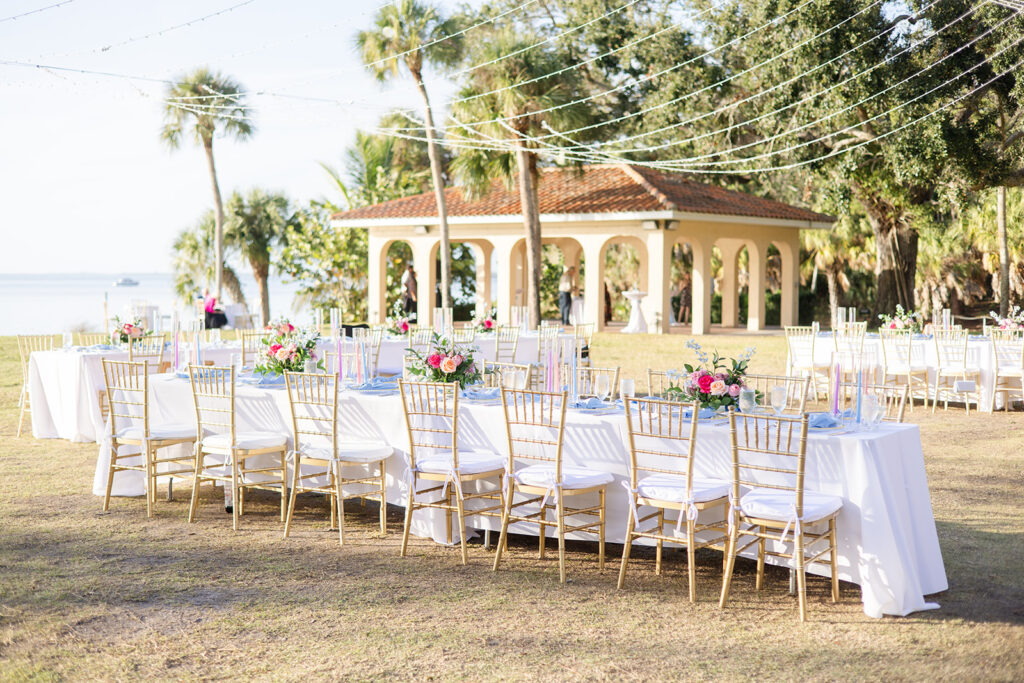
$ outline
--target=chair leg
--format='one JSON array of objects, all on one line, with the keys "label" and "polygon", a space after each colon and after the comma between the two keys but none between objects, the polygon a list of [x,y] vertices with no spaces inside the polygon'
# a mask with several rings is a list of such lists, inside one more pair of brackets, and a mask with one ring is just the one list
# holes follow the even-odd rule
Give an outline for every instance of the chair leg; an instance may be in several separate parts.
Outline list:
[{"label": "chair leg", "polygon": [[199,491],[201,482],[200,475],[201,467],[203,460],[203,456],[197,450],[194,460],[194,471],[193,484],[190,501],[188,517],[188,522],[193,523],[197,509]]},{"label": "chair leg", "polygon": [[337,500],[337,496],[333,494],[328,496],[329,500],[330,516],[330,529],[332,530],[336,529],[336,525],[337,521],[336,516]]},{"label": "chair leg", "polygon": [[386,492],[386,473],[384,461],[380,461],[380,506],[379,511],[380,527],[382,536],[386,535],[387,531],[386,510],[387,505]]},{"label": "chair leg", "polygon": [[[687,518],[687,553],[688,569],[689,599],[691,603],[696,602],[696,592],[695,547],[695,532],[694,530],[695,524],[694,520]],[[680,510],[680,514],[686,514],[686,510]]]},{"label": "chair leg", "polygon": [[626,531],[624,539],[620,570],[617,585],[618,590],[623,588],[630,554],[633,535],[633,512],[632,505],[628,511]]},{"label": "chair leg", "polygon": [[243,502],[241,495],[242,487],[238,486],[239,476],[239,468],[236,456],[232,453],[232,476],[231,481],[233,506],[232,504],[232,515],[233,531],[237,531]]},{"label": "chair leg", "polygon": [[17,437],[20,438],[22,432],[25,413],[28,412],[28,398],[27,387],[23,384],[20,395],[19,402],[20,407],[17,433]]},{"label": "chair leg", "polygon": [[503,551],[507,551],[507,539],[508,527],[511,515],[512,501],[514,497],[514,483],[509,486],[508,494],[505,497],[501,530],[492,570],[497,571]]},{"label": "chair leg", "polygon": [[401,557],[405,557],[407,552],[408,540],[410,532],[414,501],[414,494],[416,486],[415,474],[413,476],[408,496],[400,554]]},{"label": "chair leg", "polygon": [[339,539],[339,545],[344,545],[344,499],[343,484],[340,471],[340,463],[335,463],[336,470],[335,477],[335,494],[337,499],[338,515]]},{"label": "chair leg", "polygon": [[293,484],[290,491],[288,508],[284,525],[283,538],[288,539],[290,532],[290,528],[293,516],[298,482],[300,456],[296,454],[295,466],[293,473]]},{"label": "chair leg", "polygon": [[153,506],[155,495],[155,478],[153,470],[152,453],[148,444],[144,443],[141,454],[145,461],[145,488],[147,508],[147,518],[153,517]]},{"label": "chair leg", "polygon": [[600,505],[599,516],[599,571],[603,571],[605,567],[605,529],[606,517],[605,512],[606,492],[602,488],[599,493],[599,501]]},{"label": "chair leg", "polygon": [[452,542],[452,525],[453,521],[452,506],[452,487],[449,487],[444,500],[446,507],[445,511],[446,525],[446,545],[451,546]]},{"label": "chair leg", "polygon": [[102,511],[108,511],[112,489],[112,485],[115,471],[116,457],[116,447],[111,443],[110,458],[105,495]]},{"label": "chair leg", "polygon": [[166,497],[167,502],[173,502],[173,477],[168,477],[167,499]]},{"label": "chair leg", "polygon": [[738,528],[738,524],[730,531],[725,556],[725,567],[723,571],[723,582],[719,605],[720,609],[724,607],[727,602],[735,560],[735,549],[737,544]]},{"label": "chair leg", "polygon": [[542,500],[542,505],[539,514],[539,519],[540,523],[539,528],[538,551],[538,559],[545,559],[546,526],[544,523],[546,520],[546,506]]},{"label": "chair leg", "polygon": [[[765,561],[766,539],[762,537],[759,539],[758,548],[757,573],[755,583],[755,590],[761,590],[763,585],[763,581]],[[759,528],[760,533],[764,534],[766,531],[766,527],[762,525]]]},{"label": "chair leg", "polygon": [[288,497],[287,474],[287,466],[285,452],[281,452],[281,489],[280,502],[281,522],[283,523],[285,520],[287,512]]},{"label": "chair leg", "polygon": [[831,584],[832,602],[836,604],[839,600],[839,588],[838,573],[837,550],[836,527],[836,521],[834,517],[829,522],[830,563],[831,565]]},{"label": "chair leg", "polygon": [[804,539],[802,530],[795,534],[796,539],[794,553],[794,557],[796,573],[798,594],[799,617],[801,622],[806,622],[806,579],[804,561]]},{"label": "chair leg", "polygon": [[[659,537],[656,543],[656,575],[661,576],[662,572],[663,542]],[[664,534],[664,510],[659,508],[657,520],[657,533],[660,535]]]},{"label": "chair leg", "polygon": [[564,504],[563,497],[558,490],[556,502],[559,560],[559,573],[560,583],[564,584],[566,580],[565,553],[565,533]]},{"label": "chair leg", "polygon": [[461,561],[464,566],[468,564],[468,555],[466,537],[467,536],[466,529],[464,503],[462,496],[456,491],[454,496],[456,503],[459,528],[461,555]]}]

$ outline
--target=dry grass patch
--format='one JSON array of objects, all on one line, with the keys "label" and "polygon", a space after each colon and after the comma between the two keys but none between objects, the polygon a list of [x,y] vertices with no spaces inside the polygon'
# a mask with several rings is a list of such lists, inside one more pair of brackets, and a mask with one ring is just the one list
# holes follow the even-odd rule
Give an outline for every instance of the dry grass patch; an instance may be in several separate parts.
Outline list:
[{"label": "dry grass patch", "polygon": [[[276,497],[255,493],[237,534],[212,494],[204,494],[199,522],[186,524],[188,486],[178,486],[170,504],[161,498],[150,521],[140,499],[115,499],[107,515],[90,491],[97,446],[14,437],[19,376],[13,339],[0,341],[0,426],[5,445],[0,456],[0,673],[4,680],[308,678],[429,679],[635,680],[722,677],[917,679],[925,678],[1020,679],[1024,639],[1024,504],[1020,502],[1024,414],[965,415],[961,408],[934,416],[918,408],[911,418],[921,424],[933,503],[951,590],[934,597],[943,609],[902,618],[869,619],[862,614],[858,587],[843,583],[841,603],[831,604],[825,579],[809,579],[809,624],[799,625],[784,570],[770,567],[764,592],[753,591],[753,562],[739,561],[729,609],[717,609],[722,557],[713,551],[698,553],[698,603],[686,600],[685,553],[668,551],[664,576],[654,576],[652,550],[635,549],[626,590],[614,589],[620,546],[609,545],[609,568],[599,573],[593,544],[570,543],[569,585],[558,586],[556,552],[538,561],[535,539],[516,538],[499,573],[490,571],[491,552],[473,545],[468,568],[458,566],[458,553],[424,540],[413,542],[409,558],[398,558],[400,508],[389,509],[389,535],[376,533],[376,505],[349,503],[345,548],[329,530],[321,498],[302,496],[291,540],[282,540]],[[602,334],[595,345],[597,364],[621,364],[625,373],[643,380],[646,366],[673,367],[692,357],[682,336],[640,338]],[[718,337],[707,342],[731,353],[757,344],[756,371],[777,372],[785,360],[780,337]]]}]

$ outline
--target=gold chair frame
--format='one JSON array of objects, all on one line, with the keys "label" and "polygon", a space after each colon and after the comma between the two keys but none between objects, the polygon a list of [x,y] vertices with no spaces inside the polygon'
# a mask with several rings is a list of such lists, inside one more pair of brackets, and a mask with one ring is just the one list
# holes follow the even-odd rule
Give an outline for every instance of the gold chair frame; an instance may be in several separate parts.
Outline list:
[{"label": "gold chair frame", "polygon": [[[566,583],[565,533],[580,531],[597,534],[599,546],[599,571],[605,567],[606,493],[607,483],[574,490],[519,484],[513,476],[517,459],[554,463],[555,483],[562,482],[562,458],[567,398],[566,392],[552,393],[527,390],[512,390],[503,388],[501,392],[507,432],[509,455],[507,467],[508,477],[508,490],[505,496],[500,536],[492,570],[497,571],[507,542],[508,526],[513,522],[539,524],[539,559],[545,558],[546,529],[555,526],[558,541],[559,577],[560,583]],[[586,507],[571,507],[565,504],[565,497],[585,495],[596,492],[599,497],[599,505]],[[581,516],[597,517],[597,521],[586,521],[573,525],[566,524],[566,517]],[[540,510],[527,514],[515,514],[514,509],[540,503]],[[543,438],[534,433],[548,433],[555,429],[555,439]],[[526,500],[514,502],[516,492],[528,495]],[[555,521],[547,520],[547,510],[555,511]],[[555,451],[553,455],[538,454],[535,450]],[[555,504],[546,501],[554,493]],[[528,431],[528,436],[519,435],[518,430]]]},{"label": "gold chair frame", "polygon": [[[633,540],[637,538],[648,538],[656,541],[655,574],[662,575],[663,542],[685,543],[687,549],[688,567],[689,601],[696,602],[696,550],[705,547],[724,549],[726,536],[722,522],[698,524],[696,515],[687,514],[693,510],[699,515],[700,511],[726,505],[728,496],[702,502],[683,503],[643,497],[637,492],[640,472],[660,473],[686,477],[688,500],[693,498],[693,475],[700,405],[696,402],[692,403],[690,417],[685,417],[681,403],[653,399],[627,398],[625,408],[630,456],[630,496],[632,500],[628,514],[625,539],[617,588],[623,589]],[[665,514],[668,509],[678,513],[677,529],[686,521],[686,535],[685,542],[677,536],[665,534]],[[683,460],[679,467],[656,466],[640,463],[638,455],[658,462]],[[712,530],[719,532],[716,536],[700,541],[696,541],[695,534]],[[657,447],[659,442],[680,444],[684,452]],[[641,524],[652,519],[657,519],[657,526],[644,532],[639,530]],[[655,507],[655,511],[645,516],[639,516],[640,506]]]},{"label": "gold chair frame", "polygon": [[102,333],[87,333],[79,332],[77,334],[79,346],[92,346],[110,344],[111,335]]},{"label": "gold chair frame", "polygon": [[[990,404],[990,411],[994,412],[996,405],[996,395],[1000,393],[1004,394],[1003,406],[1005,411],[1009,411],[1012,403],[1012,393],[1019,394],[1021,400],[1024,401],[1024,331],[1018,330],[1003,330],[993,329],[988,332],[992,343],[994,364],[993,371],[993,386]],[[1013,386],[1010,382],[1016,382],[1017,386]]]},{"label": "gold chair frame", "polygon": [[463,327],[463,328],[452,329],[452,342],[458,344],[471,344],[475,341],[477,333],[475,327]]},{"label": "gold chair frame", "polygon": [[242,329],[238,331],[238,336],[241,346],[241,360],[243,367],[249,367],[255,363],[259,355],[259,352],[262,346],[262,340],[267,333],[263,330]]},{"label": "gold chair frame", "polygon": [[165,371],[163,358],[166,342],[166,334],[154,334],[147,336],[130,340],[128,349],[129,355],[129,361],[137,362],[148,361],[152,372],[161,372]]},{"label": "gold chair frame", "polygon": [[[236,388],[235,368],[231,366],[196,366],[189,363],[188,370],[197,422],[197,441],[192,493],[188,521],[193,523],[197,514],[199,487],[204,482],[221,482],[232,487],[232,529],[238,531],[239,519],[244,513],[244,491],[250,488],[279,492],[281,497],[280,516],[282,524],[286,519],[288,492],[286,453],[287,445],[247,449],[236,447],[236,412],[235,408]],[[229,461],[222,465],[231,467],[231,476],[204,472],[205,460],[208,455],[223,456]],[[280,466],[247,468],[246,461],[254,456],[280,454]],[[204,446],[203,439],[215,434],[224,434],[226,428],[232,444],[225,448]],[[280,472],[280,482],[244,482],[245,475],[255,473],[274,473]],[[204,401],[214,405],[203,405]],[[224,403],[227,407],[218,407]]]},{"label": "gold chair frame", "polygon": [[914,398],[922,397],[926,408],[931,392],[929,373],[926,366],[914,367],[913,340],[914,333],[909,330],[897,330],[881,329],[879,333],[883,360],[882,371],[884,384],[907,385],[909,389],[909,411],[914,412]]},{"label": "gold chair frame", "polygon": [[[839,597],[836,531],[836,518],[843,508],[819,518],[803,519],[808,415],[796,417],[739,414],[730,408],[729,417],[731,437],[732,465],[731,504],[728,513],[728,540],[725,569],[719,607],[724,608],[727,601],[736,558],[741,551],[758,544],[756,591],[762,588],[766,555],[791,559],[795,566],[800,622],[806,621],[806,566],[816,562],[823,563],[825,554],[830,568],[832,602],[838,602]],[[794,511],[797,523],[751,516],[744,513],[740,507],[741,487],[752,489],[770,489],[793,492],[795,500]],[[777,541],[784,545],[787,532],[792,532],[793,552],[775,552],[766,550],[766,541]],[[771,472],[787,482],[780,484],[756,481],[747,472]],[[773,463],[783,458],[793,458],[796,462],[795,467],[784,467]],[[827,548],[807,554],[810,547],[824,540]],[[813,532],[807,529],[827,522],[827,531]],[[740,547],[740,538],[753,537]]]},{"label": "gold chair frame", "polygon": [[[970,395],[973,395],[976,405],[980,411],[980,392],[981,378],[980,369],[967,369],[968,332],[962,329],[952,330],[936,330],[933,335],[936,351],[937,364],[932,406],[932,410],[934,414],[941,395],[944,403],[944,410],[948,410],[948,405],[951,394],[955,400],[963,396],[966,412],[970,412]],[[959,380],[974,380],[975,388],[973,392],[954,392],[955,382]]]},{"label": "gold chair frame", "polygon": [[[802,414],[805,410],[812,379],[808,376],[779,375],[748,373],[743,377],[745,386],[761,393],[764,397],[765,405],[770,405],[770,387],[781,385],[786,386],[787,396],[787,404],[783,414]],[[795,398],[797,402],[797,406],[791,406],[791,402]]]},{"label": "gold chair frame", "polygon": [[[390,454],[376,461],[345,461],[338,453],[340,437],[338,426],[338,386],[336,374],[285,372],[285,377],[293,426],[293,473],[283,538],[289,538],[297,493],[306,492],[321,493],[329,497],[331,530],[335,527],[336,514],[340,545],[344,545],[344,501],[349,499],[374,500],[379,502],[379,523],[381,534],[386,535],[386,514],[387,508],[386,485],[386,461]],[[304,441],[314,437],[322,438],[329,435],[332,453],[330,460],[303,453]],[[363,477],[347,478],[342,476],[341,468],[347,465],[364,465],[377,468],[377,472]],[[326,471],[302,475],[300,466],[304,463],[325,467]],[[345,484],[375,487],[370,491],[344,494]],[[304,482],[324,474],[328,475],[328,486],[321,486]],[[323,414],[326,410],[330,411],[328,417]],[[318,407],[321,414],[315,414]]]},{"label": "gold chair frame", "polygon": [[[619,387],[620,367],[608,368],[603,368],[588,366],[577,366],[577,382],[579,398],[598,397],[594,389],[598,377],[604,376],[608,378],[609,384],[609,400],[615,400],[619,395],[620,391]],[[561,367],[562,377],[567,378],[563,382],[568,383],[572,367],[564,362]]]},{"label": "gold chair frame", "polygon": [[648,398],[655,398],[661,400],[665,399],[666,395],[666,391],[672,384],[674,379],[682,376],[682,373],[672,370],[656,370],[648,368],[647,372],[648,392]]},{"label": "gold chair frame", "polygon": [[520,331],[519,326],[502,325],[497,328],[495,335],[495,361],[507,363],[515,363]]},{"label": "gold chair frame", "polygon": [[[875,395],[885,407],[885,412],[881,421],[899,423],[904,422],[909,393],[909,385],[897,385],[872,383],[861,385],[861,390]],[[857,384],[854,382],[840,382],[839,407],[840,411],[844,411],[852,405],[855,405]]]},{"label": "gold chair frame", "polygon": [[[810,377],[815,401],[819,399],[819,383],[825,384],[825,391],[827,395],[829,364],[815,363],[814,354],[815,347],[818,342],[818,326],[811,326],[786,326],[784,330],[786,341],[787,355],[790,371],[795,373],[803,371]],[[807,362],[799,359],[797,345],[806,345]]]},{"label": "gold chair frame", "polygon": [[[110,431],[110,449],[108,473],[102,511],[108,512],[114,476],[117,471],[139,471],[144,473],[145,491],[147,506],[147,517],[152,517],[159,477],[168,477],[167,501],[173,500],[173,477],[192,479],[195,469],[195,453],[193,448],[187,456],[171,456],[160,458],[157,453],[162,449],[185,444],[195,444],[196,436],[165,438],[155,438],[151,433],[148,386],[150,370],[148,361],[113,361],[103,358],[102,363]],[[130,438],[117,435],[124,425],[120,421],[135,422],[142,419],[143,438]],[[119,446],[139,447],[141,454],[118,455]],[[140,457],[144,458],[141,465],[119,464],[119,460]],[[176,468],[158,472],[160,465],[169,465]]]},{"label": "gold chair frame", "polygon": [[523,372],[525,377],[526,386],[531,387],[533,366],[529,364],[521,364],[504,362],[490,361],[485,359],[482,364],[483,370],[483,379],[485,386],[491,388],[504,386],[502,379],[504,373],[508,371],[517,372]]},{"label": "gold chair frame", "polygon": [[19,415],[17,435],[20,439],[22,433],[25,414],[31,415],[31,407],[29,387],[29,363],[31,354],[37,351],[49,351],[54,349],[54,335],[18,335],[17,339],[23,380],[19,398]]}]

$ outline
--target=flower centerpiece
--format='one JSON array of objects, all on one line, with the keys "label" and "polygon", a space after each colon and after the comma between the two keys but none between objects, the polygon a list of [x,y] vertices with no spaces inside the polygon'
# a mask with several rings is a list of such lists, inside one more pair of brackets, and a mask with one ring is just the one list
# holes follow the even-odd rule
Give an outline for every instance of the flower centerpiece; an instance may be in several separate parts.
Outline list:
[{"label": "flower centerpiece", "polygon": [[458,346],[448,339],[434,333],[430,350],[425,353],[411,350],[415,358],[409,363],[408,374],[429,382],[458,383],[461,388],[480,382],[482,378],[480,370],[474,361],[473,349]]},{"label": "flower centerpiece", "polygon": [[1019,330],[1024,329],[1024,310],[1019,306],[1014,306],[1009,312],[1006,317],[1002,317],[996,312],[990,310],[990,315],[994,320],[994,326],[1000,330]]},{"label": "flower centerpiece", "polygon": [[496,319],[496,311],[492,308],[490,312],[487,314],[474,319],[473,324],[477,332],[484,333],[494,332],[498,327]]},{"label": "flower centerpiece", "polygon": [[386,321],[387,327],[387,332],[393,335],[400,336],[407,334],[410,328],[409,318],[405,316],[401,300],[397,300],[392,308],[392,316],[389,316]]},{"label": "flower centerpiece", "polygon": [[119,317],[115,316],[114,321],[114,327],[111,333],[112,340],[116,334],[118,342],[124,344],[128,344],[133,339],[138,339],[152,334],[152,331],[146,329],[144,320],[140,317],[135,317],[130,321],[121,321]]},{"label": "flower centerpiece", "polygon": [[304,371],[306,360],[315,360],[319,369],[324,370],[323,360],[319,359],[316,350],[320,335],[318,331],[297,328],[286,319],[271,321],[265,328],[266,335],[261,339],[261,348],[254,371],[259,374],[274,376],[282,375],[286,371],[299,372]]},{"label": "flower centerpiece", "polygon": [[922,331],[922,323],[923,317],[921,313],[913,311],[905,311],[901,305],[897,304],[894,315],[883,314],[879,314],[879,318],[881,322],[880,328],[888,330],[909,330],[916,333]]},{"label": "flower centerpiece", "polygon": [[702,408],[716,410],[738,405],[740,390],[745,387],[744,379],[750,358],[754,355],[755,349],[749,346],[738,359],[723,357],[716,351],[709,357],[697,342],[690,340],[686,346],[695,350],[700,365],[684,364],[685,373],[680,374],[678,383],[672,382],[666,392],[672,398],[685,402],[698,402]]}]

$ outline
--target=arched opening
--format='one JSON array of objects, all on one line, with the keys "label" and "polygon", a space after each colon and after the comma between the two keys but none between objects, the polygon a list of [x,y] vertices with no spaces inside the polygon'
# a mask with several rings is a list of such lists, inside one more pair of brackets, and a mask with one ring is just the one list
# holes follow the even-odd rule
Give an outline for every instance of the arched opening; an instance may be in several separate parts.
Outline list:
[{"label": "arched opening", "polygon": [[645,290],[647,282],[647,256],[645,246],[639,239],[632,237],[616,237],[608,240],[603,248],[604,253],[605,323],[614,322],[625,322],[630,319],[631,303],[622,293],[633,288]]},{"label": "arched opening", "polygon": [[[451,242],[451,293],[454,321],[470,321],[476,316],[478,284],[476,250],[471,242],[456,242]],[[440,250],[439,246],[435,249],[434,268],[435,293],[433,307],[438,308],[442,306],[441,282],[441,265]]]},{"label": "arched opening", "polygon": [[781,253],[775,244],[771,243],[767,246],[765,262],[765,325],[776,326],[781,325],[781,309],[783,274],[783,266]]},{"label": "arched opening", "polygon": [[692,247],[688,242],[678,241],[673,244],[670,265],[670,300],[672,316],[672,324],[689,324],[692,320],[692,303],[693,251]]},{"label": "arched opening", "polygon": [[[388,245],[385,251],[385,306],[384,317],[393,316],[397,310],[402,311],[408,310],[415,316],[415,302],[407,306],[404,294],[404,285],[406,273],[409,265],[414,265],[412,246],[407,241],[397,240]],[[426,273],[417,273],[417,277],[426,276]]]},{"label": "arched opening", "polygon": [[574,306],[579,310],[579,316],[582,317],[583,295],[583,286],[585,271],[585,262],[582,246],[576,239],[545,240],[542,244],[542,267],[540,293],[542,319],[562,321],[562,303],[561,288],[563,275],[567,275],[567,269],[571,267],[573,271],[570,275],[571,288],[566,302],[569,306],[567,315],[571,314]]}]

